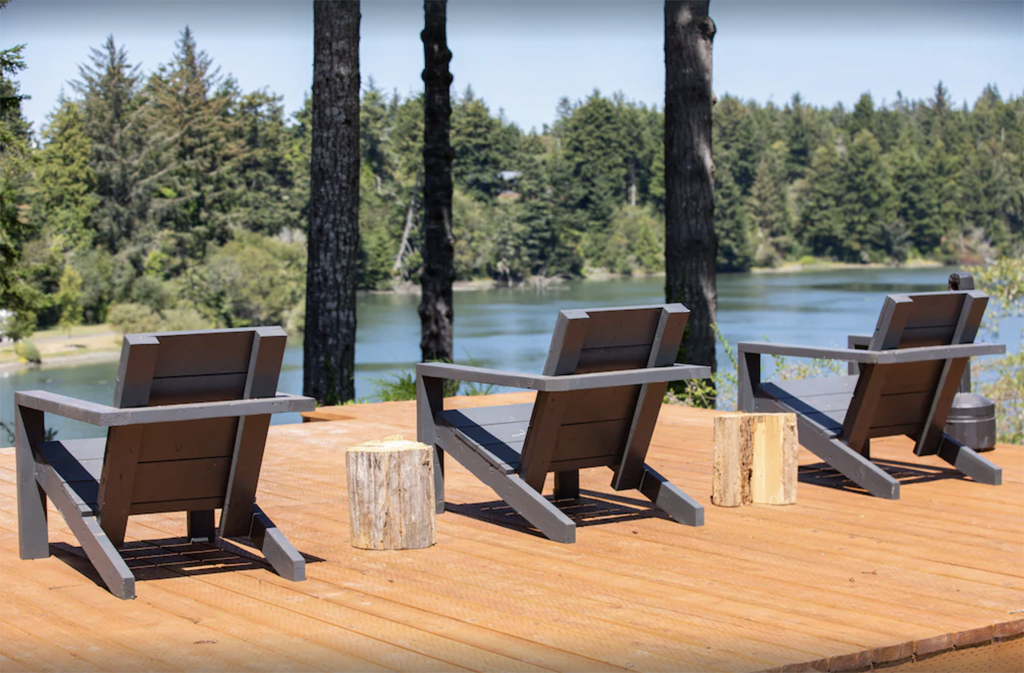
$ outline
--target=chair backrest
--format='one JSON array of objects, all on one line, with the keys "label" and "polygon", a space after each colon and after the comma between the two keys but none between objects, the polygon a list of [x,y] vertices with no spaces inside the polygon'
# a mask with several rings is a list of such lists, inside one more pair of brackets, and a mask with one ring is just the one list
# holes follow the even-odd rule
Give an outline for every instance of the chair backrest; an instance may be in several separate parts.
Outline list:
[{"label": "chair backrest", "polygon": [[[547,473],[597,466],[618,466],[614,486],[620,489],[636,487],[642,474],[643,462],[667,384],[624,386],[558,393],[539,393],[523,449],[520,472],[527,482],[538,489]],[[681,303],[627,308],[610,308],[561,311],[557,320],[543,373],[551,376],[669,366],[675,362],[689,313]]]},{"label": "chair backrest", "polygon": [[[905,434],[919,440],[915,451],[921,455],[937,451],[939,438],[967,362],[967,358],[886,365],[863,366],[844,426],[844,437],[857,445],[870,438]],[[886,299],[869,346],[873,351],[974,343],[989,298],[983,292],[970,290],[897,295],[890,295]]]},{"label": "chair backrest", "polygon": [[[236,417],[158,423],[112,429],[108,435],[100,488],[100,511],[109,502],[129,507],[127,514],[214,509],[224,507],[234,455],[240,450],[256,451],[260,460],[270,416],[240,418]],[[275,395],[287,336],[280,327],[253,328],[125,335],[114,396],[114,406],[125,408],[271,397]]]}]

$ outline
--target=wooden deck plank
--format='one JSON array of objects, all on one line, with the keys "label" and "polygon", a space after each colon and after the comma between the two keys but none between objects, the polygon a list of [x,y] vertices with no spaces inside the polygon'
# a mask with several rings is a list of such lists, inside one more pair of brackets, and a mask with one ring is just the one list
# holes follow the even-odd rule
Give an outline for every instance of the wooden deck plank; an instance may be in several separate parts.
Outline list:
[{"label": "wooden deck plank", "polygon": [[[664,407],[647,461],[707,507],[706,526],[695,530],[667,520],[632,492],[612,492],[607,469],[583,470],[581,502],[564,508],[580,525],[576,545],[559,545],[541,538],[453,460],[446,468],[449,511],[438,518],[438,545],[414,552],[367,552],[349,548],[343,448],[390,434],[415,435],[415,404],[402,402],[317,410],[319,417],[345,416],[345,421],[272,427],[259,492],[260,504],[310,560],[306,583],[290,583],[276,576],[261,561],[184,541],[184,516],[157,514],[130,519],[126,557],[139,576],[138,598],[126,606],[99,587],[87,560],[65,550],[47,560],[21,561],[17,557],[13,450],[0,448],[0,562],[6,582],[0,595],[0,664],[6,670],[101,670],[124,655],[139,669],[364,670],[840,670],[881,664],[1020,632],[1024,625],[1016,611],[1024,608],[1024,448],[1001,446],[987,456],[1004,470],[1004,486],[990,487],[957,478],[935,457],[915,458],[909,439],[874,440],[871,451],[905,483],[900,502],[879,501],[842,485],[803,450],[797,506],[722,509],[710,506],[712,411]],[[450,399],[448,409],[530,402],[534,393]],[[60,516],[51,508],[50,542],[78,547]],[[67,646],[47,648],[31,624],[47,631]],[[91,660],[76,658],[74,643],[91,643]],[[149,651],[140,634],[155,633],[165,642]],[[145,668],[137,657],[154,656]]]}]

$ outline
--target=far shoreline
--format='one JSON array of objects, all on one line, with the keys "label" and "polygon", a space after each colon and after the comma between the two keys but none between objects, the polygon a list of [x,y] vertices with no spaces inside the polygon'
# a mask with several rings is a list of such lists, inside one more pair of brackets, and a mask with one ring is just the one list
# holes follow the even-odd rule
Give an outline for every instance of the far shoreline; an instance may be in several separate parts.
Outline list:
[{"label": "far shoreline", "polygon": [[[562,276],[548,277],[532,277],[520,282],[511,284],[493,279],[480,279],[457,281],[453,284],[453,292],[469,292],[502,289],[524,290],[530,288],[543,289],[573,282],[597,282],[663,277],[665,272],[633,274],[615,274],[602,269],[591,269],[587,275],[579,278]],[[787,264],[776,267],[757,267],[745,272],[753,275],[796,273],[820,271],[896,269],[938,268],[946,265],[940,262],[931,260],[916,260],[907,264],[897,266],[881,263],[860,264],[837,262],[819,262],[804,265],[797,263]],[[32,370],[43,370],[105,362],[116,361],[121,353],[119,347],[78,354],[64,355],[45,359],[42,363],[36,364],[17,361],[0,363],[0,377],[5,378],[10,375]],[[419,284],[410,281],[395,285],[393,289],[360,291],[363,295],[410,295],[419,291]]]},{"label": "far shoreline", "polygon": [[[574,282],[600,282],[664,277],[664,271],[652,272],[617,273],[600,268],[590,269],[582,276],[561,275],[548,277],[542,276],[530,276],[520,281],[510,282],[487,278],[453,281],[453,292],[468,292],[501,289],[542,289]],[[797,273],[848,270],[907,269],[938,268],[949,265],[941,261],[920,259],[897,265],[886,263],[858,263],[827,261],[817,261],[807,264],[796,262],[785,263],[775,267],[753,267],[747,271],[733,272],[719,272],[715,275],[738,275],[746,273],[753,275]],[[412,281],[401,281],[386,289],[360,290],[361,295],[405,295],[418,293],[421,285]]]}]

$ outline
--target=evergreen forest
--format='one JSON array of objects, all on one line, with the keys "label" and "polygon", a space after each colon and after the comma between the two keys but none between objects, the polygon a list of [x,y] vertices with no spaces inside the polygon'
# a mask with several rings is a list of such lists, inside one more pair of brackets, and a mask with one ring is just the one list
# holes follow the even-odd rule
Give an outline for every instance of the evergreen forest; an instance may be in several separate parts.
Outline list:
[{"label": "evergreen forest", "polygon": [[[267,324],[303,325],[306,217],[308,213],[311,104],[289,113],[272,91],[243,91],[230,75],[221,73],[186,27],[167,63],[145,73],[111,37],[88,55],[40,130],[31,128],[21,113],[17,73],[26,66],[18,48],[4,51],[0,87],[2,307],[14,311],[5,331],[15,339],[47,326],[110,322],[130,331]],[[808,106],[797,93],[784,106],[722,96],[713,111],[718,271],[739,272],[796,262],[905,263],[917,260],[970,263],[1024,254],[1024,99],[986,87],[972,104],[958,103],[940,81],[929,99],[879,102],[864,93],[853,108]],[[660,109],[596,91],[582,101],[560,100],[551,124],[526,133],[464,86],[451,105],[457,278],[517,283],[537,277],[657,273],[664,265],[663,113]],[[381,290],[418,279],[422,177],[423,96],[391,94],[367,78],[361,100],[360,288]]]}]

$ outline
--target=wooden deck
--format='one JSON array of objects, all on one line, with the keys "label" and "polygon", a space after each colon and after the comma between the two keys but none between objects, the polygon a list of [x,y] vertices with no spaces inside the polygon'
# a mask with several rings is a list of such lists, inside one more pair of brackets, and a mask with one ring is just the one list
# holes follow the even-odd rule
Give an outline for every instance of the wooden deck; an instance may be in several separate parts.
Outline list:
[{"label": "wooden deck", "polygon": [[[260,504],[309,560],[307,582],[288,583],[243,553],[183,541],[184,516],[150,515],[132,518],[125,552],[139,579],[135,601],[119,601],[104,589],[57,512],[51,510],[51,559],[18,560],[13,449],[0,449],[0,667],[4,670],[163,670],[658,671],[858,670],[1020,635],[1024,626],[1024,447],[1001,446],[987,456],[1004,468],[1004,485],[992,488],[962,479],[935,458],[915,459],[908,439],[876,442],[872,454],[901,477],[902,500],[886,502],[847,488],[804,452],[797,506],[721,509],[710,504],[712,412],[665,406],[647,462],[707,507],[704,528],[678,526],[631,492],[613,492],[608,469],[583,471],[583,499],[573,512],[580,528],[575,546],[556,544],[538,536],[454,461],[447,462],[449,511],[437,519],[438,544],[431,549],[405,552],[365,552],[350,548],[343,451],[349,445],[394,434],[415,435],[414,402],[333,408],[316,413],[344,421],[272,427],[259,493]],[[527,393],[455,400],[450,407],[530,400]]]}]

